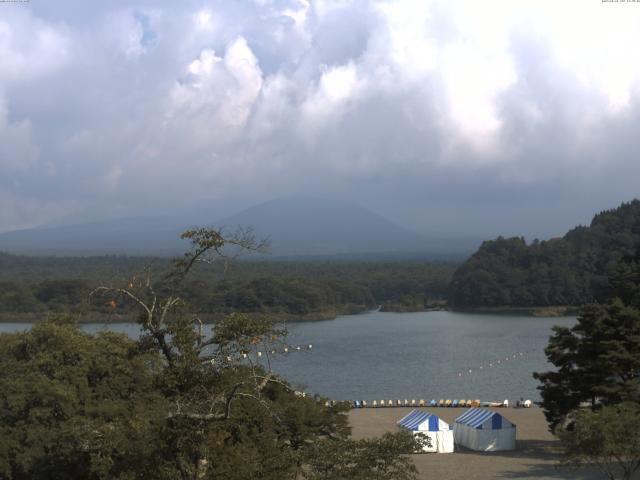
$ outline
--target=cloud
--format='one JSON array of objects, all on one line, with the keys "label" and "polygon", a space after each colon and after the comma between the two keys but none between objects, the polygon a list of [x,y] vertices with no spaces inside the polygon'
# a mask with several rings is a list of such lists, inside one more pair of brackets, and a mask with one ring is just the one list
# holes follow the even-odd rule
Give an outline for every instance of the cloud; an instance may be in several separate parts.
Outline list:
[{"label": "cloud", "polygon": [[34,79],[43,78],[64,68],[69,61],[71,54],[70,40],[63,28],[48,24],[19,10],[11,9],[7,16],[0,17],[0,229],[6,230],[12,228],[35,225],[47,219],[39,213],[46,209],[35,200],[24,194],[25,187],[35,176],[48,177],[55,168],[54,163],[42,158],[40,146],[34,136],[34,124],[28,115],[13,114],[10,107],[11,92]]},{"label": "cloud", "polygon": [[8,16],[0,17],[0,84],[5,86],[10,83],[23,81],[33,77],[45,75],[59,69],[70,59],[70,40],[63,30],[19,11],[11,11]]},{"label": "cloud", "polygon": [[102,35],[115,49],[123,54],[125,58],[132,61],[147,53],[154,44],[156,39],[156,34],[155,29],[160,17],[159,12],[154,10],[142,10],[131,8],[116,11],[108,15],[102,28]]},{"label": "cloud", "polygon": [[[255,56],[244,38],[239,37],[228,46],[223,58],[217,56],[213,49],[204,49],[196,59],[189,63],[184,79],[178,80],[171,93],[171,103],[167,118],[187,118],[197,121],[196,128],[201,125],[215,126],[224,130],[241,128],[245,125],[262,86],[262,74]],[[209,132],[213,137],[216,133]]]},{"label": "cloud", "polygon": [[21,220],[8,210],[22,198],[30,205],[48,205],[51,222],[111,212],[154,213],[173,205],[216,201],[234,196],[250,202],[301,191],[340,196],[365,204],[410,226],[427,229],[435,224],[442,230],[503,233],[502,229],[528,229],[539,235],[554,234],[585,215],[639,194],[631,179],[640,176],[640,164],[633,159],[639,145],[633,130],[638,121],[640,68],[630,47],[640,42],[640,9],[636,5],[578,1],[447,1],[279,0],[184,2],[118,0],[89,10],[83,2],[70,0],[55,7],[34,2],[10,10],[0,21],[0,186],[9,202],[0,207],[0,230],[44,220],[32,209],[20,210]]},{"label": "cloud", "polygon": [[10,123],[8,118],[8,114],[5,101],[0,97],[0,170],[5,182],[10,180],[9,175],[16,172],[30,170],[36,164],[38,157],[38,147],[32,143],[31,134],[31,126],[28,120]]}]

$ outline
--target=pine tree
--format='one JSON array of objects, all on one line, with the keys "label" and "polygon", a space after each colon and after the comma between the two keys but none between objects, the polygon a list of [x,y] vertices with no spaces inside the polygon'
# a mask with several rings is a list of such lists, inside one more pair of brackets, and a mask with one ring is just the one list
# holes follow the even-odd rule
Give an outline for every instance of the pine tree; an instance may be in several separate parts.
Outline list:
[{"label": "pine tree", "polygon": [[625,401],[640,402],[640,314],[639,303],[640,281],[638,256],[622,261],[609,281],[615,296],[604,304],[592,304],[584,307],[576,325],[571,328],[557,326],[544,353],[557,370],[543,373],[534,373],[534,377],[542,382],[540,388],[545,414],[552,430],[570,421],[570,416],[586,403],[594,411],[605,405],[617,404]]}]

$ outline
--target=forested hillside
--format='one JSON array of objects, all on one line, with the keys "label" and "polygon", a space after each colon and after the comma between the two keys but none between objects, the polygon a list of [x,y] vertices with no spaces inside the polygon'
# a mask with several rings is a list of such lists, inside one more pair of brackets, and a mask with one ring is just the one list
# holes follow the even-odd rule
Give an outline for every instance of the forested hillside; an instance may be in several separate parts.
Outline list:
[{"label": "forested hillside", "polygon": [[[202,265],[181,288],[181,296],[188,302],[187,309],[207,315],[223,314],[231,312],[259,313],[301,319],[331,318],[339,314],[358,313],[386,303],[385,310],[423,309],[434,302],[445,300],[447,289],[456,265],[413,261],[381,262],[351,262],[329,261],[306,262],[290,261],[239,261],[233,263],[225,270],[222,265]],[[106,256],[100,257],[31,257],[0,254],[0,314],[5,320],[34,316],[40,319],[42,314],[66,312],[83,314],[83,318],[89,318],[88,314],[116,314],[126,316],[132,314],[120,299],[90,298],[89,294],[97,285],[115,285],[128,283],[128,279],[145,274],[145,268],[151,267],[151,277],[159,281],[172,265],[167,258]]]},{"label": "forested hillside", "polygon": [[640,245],[640,201],[636,199],[615,209],[604,211],[596,215],[589,226],[579,226],[568,232],[564,237],[543,241],[535,240],[528,245],[523,238],[499,238],[493,241],[484,242],[477,252],[456,271],[450,285],[449,302],[456,307],[473,307],[577,305],[606,297],[610,289],[608,278],[617,268],[621,259],[634,255]]}]

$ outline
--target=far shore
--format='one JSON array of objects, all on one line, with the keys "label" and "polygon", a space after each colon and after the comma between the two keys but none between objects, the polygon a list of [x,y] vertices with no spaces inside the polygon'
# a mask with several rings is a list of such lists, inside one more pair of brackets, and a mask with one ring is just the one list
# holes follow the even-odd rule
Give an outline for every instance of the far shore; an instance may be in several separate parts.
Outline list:
[{"label": "far shore", "polygon": [[[357,311],[338,311],[314,312],[307,314],[273,313],[247,312],[249,313],[236,312],[252,317],[269,318],[276,322],[307,322],[329,320],[333,320],[340,316],[364,314],[375,310],[369,310],[364,309]],[[111,314],[93,312],[91,313],[71,313],[67,314],[73,319],[76,319],[77,323],[83,324],[120,323],[137,323],[136,314],[119,314],[115,313]],[[46,312],[42,313],[4,313],[0,314],[0,323],[36,323],[43,320],[56,317],[58,315],[66,315],[65,313]],[[210,314],[196,315],[206,324],[214,323],[216,320],[228,316],[230,313]]]},{"label": "far shore", "polygon": [[512,306],[490,307],[472,307],[468,308],[456,307],[448,307],[449,311],[462,313],[489,314],[520,314],[535,317],[551,317],[574,316],[580,313],[582,306],[573,306],[559,305],[557,306],[540,306],[520,307]]},{"label": "far shore", "polygon": [[[574,316],[578,314],[581,307],[575,306],[521,307],[514,307],[506,306],[500,307],[454,308],[450,307],[438,308],[427,308],[422,310],[408,311],[384,311],[379,308],[373,309],[368,309],[360,307],[349,307],[342,310],[330,310],[305,314],[248,312],[243,314],[253,317],[266,317],[278,322],[286,322],[290,323],[334,320],[341,316],[359,315],[376,311],[382,311],[386,313],[422,313],[438,311],[449,311],[457,313],[482,314],[511,314],[534,317],[555,317]],[[68,313],[72,318],[76,318],[78,323],[82,324],[105,323],[133,323],[137,322],[135,314],[127,314],[90,312],[92,313]],[[47,318],[52,318],[58,315],[65,315],[65,313],[45,312],[41,313],[0,313],[0,323],[36,323]],[[213,322],[230,314],[228,313],[198,315],[206,325]]]}]

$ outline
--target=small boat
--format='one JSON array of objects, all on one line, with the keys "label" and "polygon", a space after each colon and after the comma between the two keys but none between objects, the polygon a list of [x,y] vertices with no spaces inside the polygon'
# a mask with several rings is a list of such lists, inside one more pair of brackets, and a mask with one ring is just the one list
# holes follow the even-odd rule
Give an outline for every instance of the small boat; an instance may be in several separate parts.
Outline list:
[{"label": "small boat", "polygon": [[438,402],[438,407],[444,407],[445,403],[445,400],[444,399],[440,399]]},{"label": "small boat", "polygon": [[386,400],[380,400],[379,406],[381,407],[385,407],[386,406],[385,401]]},{"label": "small boat", "polygon": [[430,402],[430,404],[432,407],[436,407],[437,405],[437,401],[434,399],[433,398]]},{"label": "small boat", "polygon": [[387,406],[390,407],[394,407],[394,405],[392,400],[388,400]]},{"label": "small boat", "polygon": [[425,407],[425,401],[424,399],[420,399],[419,402],[419,406],[421,407]]},{"label": "small boat", "polygon": [[378,406],[377,401],[375,400],[373,400],[372,405],[373,408],[377,408]]},{"label": "small boat", "polygon": [[457,408],[459,405],[459,401],[456,399],[455,398],[452,402],[452,407],[453,407]]},{"label": "small boat", "polygon": [[361,406],[360,401],[356,400],[354,402],[354,408],[361,408]]},{"label": "small boat", "polygon": [[451,407],[452,405],[452,401],[451,399],[447,399],[445,402],[445,407]]},{"label": "small boat", "polygon": [[413,399],[411,401],[411,406],[414,407],[416,406],[416,401],[417,400]]},{"label": "small boat", "polygon": [[402,402],[399,398],[396,402],[396,407],[400,407],[402,406]]}]

